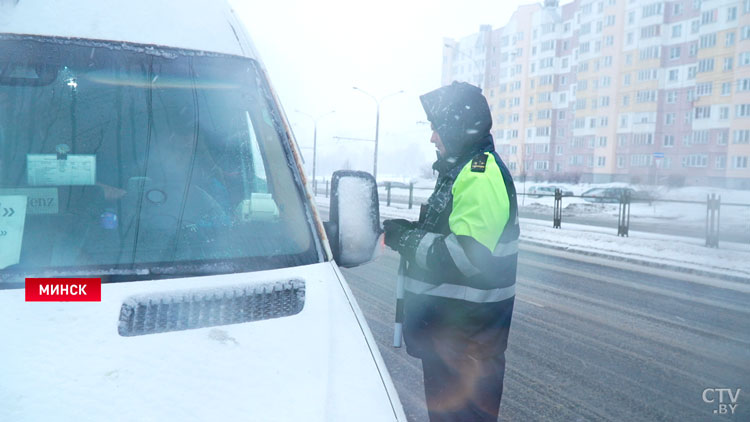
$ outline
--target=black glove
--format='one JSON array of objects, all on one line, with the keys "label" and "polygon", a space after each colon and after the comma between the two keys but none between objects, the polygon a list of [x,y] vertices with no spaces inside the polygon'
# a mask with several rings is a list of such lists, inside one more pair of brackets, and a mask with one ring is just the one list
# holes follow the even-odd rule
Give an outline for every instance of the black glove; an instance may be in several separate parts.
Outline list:
[{"label": "black glove", "polygon": [[385,233],[385,244],[394,250],[398,250],[401,238],[406,232],[415,228],[417,224],[404,219],[391,219],[383,221],[383,226]]}]

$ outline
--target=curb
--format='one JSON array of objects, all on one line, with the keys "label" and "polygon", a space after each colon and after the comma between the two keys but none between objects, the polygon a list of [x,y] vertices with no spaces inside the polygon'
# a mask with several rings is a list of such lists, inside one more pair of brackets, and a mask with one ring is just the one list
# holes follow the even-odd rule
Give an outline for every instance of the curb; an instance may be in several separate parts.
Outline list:
[{"label": "curb", "polygon": [[623,262],[682,273],[694,275],[747,284],[749,277],[745,277],[716,272],[685,267],[673,264],[663,263],[611,254],[568,247],[566,246],[559,246],[537,241],[528,240],[521,238],[521,245],[525,244],[577,254]]}]

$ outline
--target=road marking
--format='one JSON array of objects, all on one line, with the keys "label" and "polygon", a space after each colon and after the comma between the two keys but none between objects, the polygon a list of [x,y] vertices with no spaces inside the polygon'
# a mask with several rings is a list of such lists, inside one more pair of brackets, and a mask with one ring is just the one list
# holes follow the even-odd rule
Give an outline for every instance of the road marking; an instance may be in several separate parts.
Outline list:
[{"label": "road marking", "polygon": [[530,301],[517,297],[516,298],[517,300],[528,303],[535,306],[542,308],[545,308],[545,305],[543,305]]},{"label": "road marking", "polygon": [[526,244],[522,241],[520,245],[520,249],[545,255],[549,255],[587,263],[664,277],[667,278],[690,282],[697,284],[745,293],[750,293],[750,284],[721,280],[699,275],[668,270],[620,261],[616,259],[609,259],[585,255],[579,253],[562,251],[551,248],[540,247]]}]

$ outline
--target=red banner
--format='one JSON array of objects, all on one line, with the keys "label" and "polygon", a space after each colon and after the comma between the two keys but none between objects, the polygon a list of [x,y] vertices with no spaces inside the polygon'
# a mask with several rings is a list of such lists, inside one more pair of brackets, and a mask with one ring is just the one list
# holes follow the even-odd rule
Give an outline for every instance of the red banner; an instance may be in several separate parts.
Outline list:
[{"label": "red banner", "polygon": [[25,298],[27,302],[101,302],[101,278],[26,278],[25,289]]}]

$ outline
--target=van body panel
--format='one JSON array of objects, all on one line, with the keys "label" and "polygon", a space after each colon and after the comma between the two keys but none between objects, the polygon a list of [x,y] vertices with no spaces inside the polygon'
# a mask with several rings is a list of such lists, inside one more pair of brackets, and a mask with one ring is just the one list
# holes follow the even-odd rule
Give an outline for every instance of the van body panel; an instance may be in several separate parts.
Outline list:
[{"label": "van body panel", "polygon": [[[5,316],[0,345],[0,396],[4,404],[0,408],[0,420],[29,421],[50,419],[63,420],[275,420],[314,421],[357,420],[383,421],[396,419],[391,402],[394,398],[387,373],[381,374],[376,363],[377,347],[362,332],[370,332],[365,321],[352,312],[353,300],[347,296],[331,262],[306,266],[258,272],[178,279],[103,284],[101,303],[24,303],[24,289],[7,290],[0,293],[0,308]],[[204,288],[249,287],[260,283],[292,279],[304,280],[306,293],[304,308],[299,314],[268,320],[129,337],[119,336],[117,326],[122,303],[134,295],[181,295]]]},{"label": "van body panel", "polygon": [[[260,64],[259,86],[268,86],[266,96],[277,110],[284,135],[279,139],[290,151],[283,166],[296,169],[294,177],[301,180],[306,215],[315,232],[320,263],[259,271],[162,279],[138,276],[138,281],[103,283],[101,302],[25,302],[23,288],[0,288],[0,420],[147,420],[370,421],[406,420],[398,396],[362,313],[334,261],[302,164],[302,157],[281,104],[247,32],[226,3],[212,0],[186,0],[178,3],[143,0],[106,3],[90,1],[22,0],[0,2],[0,37],[55,37],[64,43],[79,40],[123,42],[118,48],[159,56],[162,47],[190,50],[198,57],[203,52],[250,58]],[[209,289],[242,288],[291,279],[305,282],[305,303],[300,313],[280,318],[124,337],[117,330],[123,304],[138,298],[180,296]],[[96,276],[83,270],[79,275]],[[96,47],[108,49],[108,42]]]},{"label": "van body panel", "polygon": [[117,2],[81,1],[71,2],[63,0],[21,0],[17,4],[13,1],[3,3],[0,7],[0,33],[37,35],[97,40],[121,41],[129,43],[154,45],[243,56],[257,60],[257,52],[252,48],[249,38],[224,2],[205,0],[182,0],[178,2],[163,2],[143,0],[132,0]]}]

